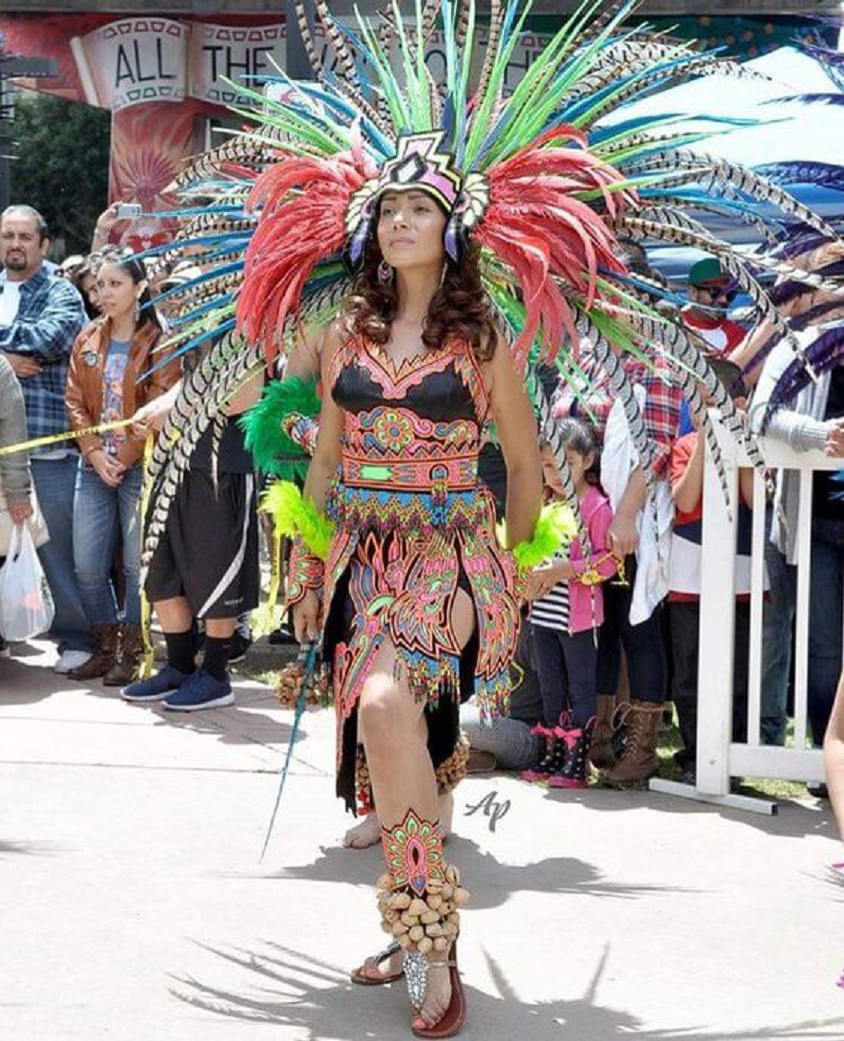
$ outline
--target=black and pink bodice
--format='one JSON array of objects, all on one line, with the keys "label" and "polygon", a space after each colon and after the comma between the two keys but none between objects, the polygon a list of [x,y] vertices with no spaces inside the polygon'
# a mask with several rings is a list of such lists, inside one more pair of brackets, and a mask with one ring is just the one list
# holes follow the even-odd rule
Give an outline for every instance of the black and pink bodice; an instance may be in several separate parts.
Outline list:
[{"label": "black and pink bodice", "polygon": [[360,341],[351,341],[336,366],[332,394],[345,416],[341,466],[330,507],[337,522],[358,528],[401,528],[423,532],[436,528],[478,523],[489,505],[478,484],[478,456],[488,404],[481,374],[469,349],[458,343],[442,350],[426,352],[396,369],[380,349]]}]

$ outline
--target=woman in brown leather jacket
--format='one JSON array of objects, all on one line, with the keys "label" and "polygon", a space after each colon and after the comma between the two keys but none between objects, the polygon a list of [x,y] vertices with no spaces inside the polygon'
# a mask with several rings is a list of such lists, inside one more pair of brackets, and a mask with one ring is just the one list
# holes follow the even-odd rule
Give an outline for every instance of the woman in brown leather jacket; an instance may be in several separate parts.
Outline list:
[{"label": "woman in brown leather jacket", "polygon": [[[103,676],[105,684],[119,686],[133,680],[141,654],[139,579],[141,531],[140,506],[144,441],[132,435],[129,427],[77,436],[82,455],[75,491],[73,527],[74,561],[84,607],[98,644],[92,658],[69,675],[81,681]],[[97,289],[102,315],[83,330],[75,342],[69,366],[66,403],[72,429],[79,430],[132,416],[136,410],[168,389],[179,377],[177,362],[162,363],[162,354],[153,351],[162,337],[162,327],[152,304],[143,262],[117,250],[105,253],[97,273]],[[121,541],[125,591],[124,603],[120,606],[110,576],[119,533]],[[118,607],[123,621],[118,624]]]}]

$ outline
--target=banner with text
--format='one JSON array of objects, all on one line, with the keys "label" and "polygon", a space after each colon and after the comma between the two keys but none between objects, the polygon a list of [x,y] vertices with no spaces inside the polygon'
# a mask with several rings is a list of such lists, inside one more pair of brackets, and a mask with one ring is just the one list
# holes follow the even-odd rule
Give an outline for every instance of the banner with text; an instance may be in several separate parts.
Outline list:
[{"label": "banner with text", "polygon": [[163,18],[132,18],[112,22],[83,37],[73,37],[70,42],[87,103],[116,111],[130,106],[152,102],[181,102],[186,96],[186,52],[190,29],[190,25]]},{"label": "banner with text", "polygon": [[[84,36],[72,38],[71,45],[88,103],[115,110],[153,101],[180,101],[188,97],[214,105],[244,104],[233,84],[241,83],[260,91],[260,78],[285,67],[286,26],[282,23],[260,26],[228,26],[200,23],[184,23],[162,18],[132,18],[112,22]],[[527,67],[548,39],[540,34],[525,33],[512,54],[503,89],[512,90]],[[433,32],[427,43],[427,61],[435,81],[443,79],[445,59],[444,42],[439,32]],[[336,60],[320,26],[315,29],[315,48],[329,73],[335,70]],[[395,68],[401,69],[401,62],[396,54]],[[408,25],[408,34],[412,39],[413,29]]]}]

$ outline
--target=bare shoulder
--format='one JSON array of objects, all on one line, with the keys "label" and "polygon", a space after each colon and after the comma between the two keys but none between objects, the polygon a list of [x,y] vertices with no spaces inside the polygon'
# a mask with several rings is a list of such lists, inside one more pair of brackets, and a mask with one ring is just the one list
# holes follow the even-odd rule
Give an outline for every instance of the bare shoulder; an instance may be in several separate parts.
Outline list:
[{"label": "bare shoulder", "polygon": [[507,341],[499,330],[493,332],[485,331],[485,337],[481,345],[481,351],[482,355],[489,353],[489,346],[494,337],[494,346],[488,360],[482,362],[480,367],[488,394],[492,396],[497,386],[500,390],[511,384],[514,380],[521,384]]}]

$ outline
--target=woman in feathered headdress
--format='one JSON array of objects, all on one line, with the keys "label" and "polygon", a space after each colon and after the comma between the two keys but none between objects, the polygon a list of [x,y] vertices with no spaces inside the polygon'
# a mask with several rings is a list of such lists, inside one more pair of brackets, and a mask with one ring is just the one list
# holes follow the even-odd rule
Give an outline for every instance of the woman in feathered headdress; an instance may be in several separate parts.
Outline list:
[{"label": "woman in feathered headdress", "polygon": [[531,539],[540,504],[541,478],[534,418],[521,378],[489,315],[480,281],[476,247],[465,248],[459,264],[446,253],[446,232],[462,183],[450,157],[437,150],[438,134],[403,137],[396,157],[353,199],[350,244],[360,243],[361,272],[353,295],[326,335],[322,351],[323,402],[319,437],[305,487],[305,498],[319,510],[326,506],[336,528],[324,566],[303,537],[294,538],[289,591],[297,637],[315,639],[322,624],[325,654],[333,664],[338,726],[338,792],[353,806],[357,745],[363,744],[388,864],[378,889],[383,922],[407,953],[402,966],[390,968],[387,955],[356,970],[356,982],[376,983],[404,970],[417,1011],[412,1026],[420,1034],[460,1025],[463,1003],[453,966],[460,907],[467,897],[455,868],[443,862],[434,764],[443,764],[457,750],[460,700],[476,693],[494,715],[504,707],[508,688],[507,670],[519,624],[515,566],[496,541],[493,503],[477,482],[477,460],[482,429],[488,418],[496,423],[509,468],[508,532],[514,543]]},{"label": "woman in feathered headdress", "polygon": [[[215,199],[213,207],[185,209],[181,245],[202,250],[203,276],[179,290],[187,304],[174,333],[184,351],[225,332],[188,383],[156,446],[152,467],[156,490],[144,551],[149,558],[193,446],[243,380],[301,341],[321,346],[309,354],[323,381],[321,429],[303,500],[279,491],[277,516],[296,535],[288,590],[300,635],[323,633],[338,714],[338,791],[353,804],[357,745],[363,740],[388,866],[379,883],[379,906],[396,948],[356,969],[354,981],[372,985],[405,976],[417,1011],[412,1028],[423,1037],[450,1037],[464,1021],[463,996],[454,964],[460,907],[468,897],[454,865],[445,865],[436,814],[435,764],[456,768],[459,699],[474,690],[491,716],[506,706],[509,661],[518,631],[517,572],[554,548],[555,536],[538,526],[539,476],[535,430],[521,383],[528,357],[558,358],[565,379],[577,382],[582,339],[621,403],[644,482],[652,482],[654,452],[623,358],[627,351],[674,366],[708,428],[695,379],[705,382],[737,437],[745,433],[725,392],[684,332],[647,305],[655,286],[625,270],[616,236],[691,244],[715,255],[764,315],[789,335],[744,261],[685,210],[713,209],[759,222],[753,199],[776,203],[824,234],[827,227],[786,193],[746,170],[689,148],[702,138],[669,117],[600,124],[614,107],[676,77],[722,69],[743,76],[734,64],[666,39],[643,40],[620,27],[636,0],[586,0],[507,93],[504,80],[530,5],[494,2],[477,86],[469,87],[477,49],[474,0],[416,0],[413,31],[393,3],[377,28],[360,19],[355,31],[336,25],[324,0],[315,3],[337,61],[330,71],[321,65],[301,6],[301,24],[320,82],[294,85],[282,74],[287,100],[278,104],[245,87],[241,93],[262,105],[260,132],[203,155],[180,179],[187,191]],[[496,421],[509,468],[508,533],[512,556],[494,540],[492,505],[476,479],[480,432],[489,417]],[[424,45],[439,16],[445,65],[442,85],[432,81]],[[551,412],[537,399],[544,423]]]}]

